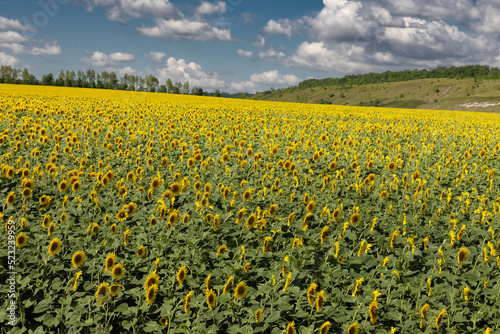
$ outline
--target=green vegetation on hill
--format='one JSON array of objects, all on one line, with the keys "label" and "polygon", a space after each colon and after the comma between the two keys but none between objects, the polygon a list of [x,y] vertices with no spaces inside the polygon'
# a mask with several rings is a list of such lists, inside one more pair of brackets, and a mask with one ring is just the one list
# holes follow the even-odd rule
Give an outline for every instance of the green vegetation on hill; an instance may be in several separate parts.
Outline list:
[{"label": "green vegetation on hill", "polygon": [[446,68],[440,67],[433,70],[423,70],[377,73],[361,75],[352,75],[341,78],[330,78],[318,80],[312,79],[304,81],[296,86],[284,89],[271,90],[255,94],[250,98],[261,100],[327,104],[427,109],[462,110],[488,111],[492,112],[500,110],[500,69],[487,66],[472,65],[468,66]]}]

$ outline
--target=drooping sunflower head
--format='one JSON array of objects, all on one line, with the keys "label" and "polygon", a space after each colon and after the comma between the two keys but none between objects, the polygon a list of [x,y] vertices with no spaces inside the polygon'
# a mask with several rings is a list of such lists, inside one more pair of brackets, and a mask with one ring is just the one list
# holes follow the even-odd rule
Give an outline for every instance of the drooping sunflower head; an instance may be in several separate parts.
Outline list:
[{"label": "drooping sunflower head", "polygon": [[463,247],[459,250],[457,257],[458,263],[459,265],[463,265],[463,263],[466,259],[469,253],[469,250],[467,248]]},{"label": "drooping sunflower head", "polygon": [[48,234],[49,236],[53,234],[54,234],[55,230],[56,230],[56,226],[55,224],[51,222],[48,228]]},{"label": "drooping sunflower head", "polygon": [[118,296],[119,292],[120,292],[121,286],[120,284],[114,283],[116,284],[112,284],[109,288],[109,291],[110,295],[114,297]]},{"label": "drooping sunflower head", "polygon": [[232,286],[232,282],[234,279],[235,278],[231,275],[228,279],[225,285],[224,284],[223,293],[221,294],[225,294],[229,292]]},{"label": "drooping sunflower head", "polygon": [[320,291],[317,297],[316,302],[316,306],[317,312],[320,312],[324,305],[325,299],[324,294],[324,290]]},{"label": "drooping sunflower head", "polygon": [[269,210],[269,214],[272,216],[275,216],[277,212],[277,206],[278,205],[275,204],[271,205],[271,206]]},{"label": "drooping sunflower head", "polygon": [[356,322],[349,326],[347,330],[347,334],[359,334],[359,324]]},{"label": "drooping sunflower head", "polygon": [[317,285],[316,283],[312,283],[307,292],[307,297],[310,304],[313,304],[315,302],[315,298]]},{"label": "drooping sunflower head", "polygon": [[101,303],[105,301],[108,297],[109,284],[107,283],[101,283],[98,288],[95,294],[95,297],[97,301]]},{"label": "drooping sunflower head", "polygon": [[286,333],[287,334],[295,334],[295,326],[294,321],[290,322],[289,322],[287,326]]},{"label": "drooping sunflower head", "polygon": [[331,324],[328,320],[327,322],[326,322],[321,326],[320,330],[320,334],[328,334],[329,330],[330,330]]},{"label": "drooping sunflower head", "polygon": [[116,223],[115,223],[111,225],[110,229],[113,234],[117,232],[117,227]]},{"label": "drooping sunflower head", "polygon": [[84,252],[82,251],[78,251],[73,255],[72,259],[72,263],[73,267],[78,268],[85,262],[86,258],[86,256]]},{"label": "drooping sunflower head", "polygon": [[236,285],[234,294],[235,298],[240,299],[245,297],[248,291],[248,288],[245,282],[241,282]]},{"label": "drooping sunflower head", "polygon": [[255,319],[256,323],[258,323],[262,321],[263,315],[263,310],[261,309],[257,309],[255,313]]},{"label": "drooping sunflower head", "polygon": [[113,266],[111,270],[111,275],[113,279],[119,279],[125,275],[125,269],[121,264],[117,264]]}]

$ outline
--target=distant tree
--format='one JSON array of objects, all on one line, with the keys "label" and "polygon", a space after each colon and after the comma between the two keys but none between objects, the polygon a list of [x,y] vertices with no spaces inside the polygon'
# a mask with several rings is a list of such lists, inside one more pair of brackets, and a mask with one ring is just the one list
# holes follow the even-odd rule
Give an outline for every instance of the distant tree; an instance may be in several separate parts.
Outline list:
[{"label": "distant tree", "polygon": [[166,85],[160,85],[158,89],[158,92],[161,93],[165,93],[167,92],[167,88]]},{"label": "distant tree", "polygon": [[157,90],[159,82],[157,78],[151,74],[150,74],[146,76],[145,81],[147,91],[151,92],[155,92]]},{"label": "distant tree", "polygon": [[174,86],[174,93],[176,94],[180,94],[182,92],[182,88],[183,86],[182,82],[176,82]]},{"label": "distant tree", "polygon": [[65,80],[65,75],[63,71],[62,69],[55,83],[56,86],[64,86]]},{"label": "distant tree", "polygon": [[170,78],[168,80],[167,78],[166,85],[167,89],[167,93],[173,93],[173,87],[174,87],[172,82]]},{"label": "distant tree", "polygon": [[185,81],[187,82],[184,82],[182,90],[182,94],[189,94],[189,88],[190,86],[189,81]]},{"label": "distant tree", "polygon": [[215,97],[220,97],[221,95],[220,91],[221,90],[217,89],[215,91]]}]

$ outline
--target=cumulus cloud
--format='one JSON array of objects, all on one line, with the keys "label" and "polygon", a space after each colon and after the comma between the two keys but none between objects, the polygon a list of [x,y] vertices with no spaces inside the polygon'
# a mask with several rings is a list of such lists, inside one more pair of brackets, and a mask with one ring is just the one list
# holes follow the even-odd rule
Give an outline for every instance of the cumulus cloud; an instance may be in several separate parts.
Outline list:
[{"label": "cumulus cloud", "polygon": [[250,81],[254,83],[259,84],[270,86],[289,86],[298,84],[301,80],[294,75],[284,75],[280,74],[278,70],[271,70],[273,71],[263,72],[259,74],[251,74]]},{"label": "cumulus cloud", "polygon": [[225,83],[219,74],[210,72],[205,70],[198,64],[194,62],[187,62],[183,59],[177,59],[173,57],[167,58],[166,64],[161,65],[156,69],[160,82],[166,82],[167,79],[171,79],[174,82],[178,81],[182,82],[189,81],[191,87],[200,86],[206,90],[220,89],[225,87]]},{"label": "cumulus cloud", "polygon": [[251,58],[253,57],[253,52],[251,51],[247,51],[240,49],[238,49],[237,52],[238,56],[242,57]]},{"label": "cumulus cloud", "polygon": [[87,10],[90,11],[97,7],[103,7],[105,10],[107,18],[113,21],[125,23],[130,19],[149,18],[153,17],[156,18],[172,18],[177,17],[180,13],[174,5],[167,0],[84,0],[87,5]]},{"label": "cumulus cloud", "polygon": [[202,15],[211,15],[220,13],[222,14],[226,12],[226,2],[220,1],[213,3],[208,2],[206,1],[202,1],[200,5],[196,8],[196,12]]},{"label": "cumulus cloud", "polygon": [[156,26],[144,26],[136,28],[140,34],[147,36],[168,40],[174,39],[177,40],[204,41],[232,41],[231,34],[229,29],[222,29],[216,28],[206,22],[193,20],[185,18],[177,20],[173,19],[168,20],[160,19],[155,20]]},{"label": "cumulus cloud", "polygon": [[275,34],[287,36],[291,38],[293,33],[297,32],[303,25],[303,21],[300,19],[296,20],[284,19],[280,19],[276,21],[274,20],[269,20],[266,25],[263,29],[267,34]]},{"label": "cumulus cloud", "polygon": [[19,63],[19,59],[16,58],[10,55],[0,52],[0,62],[2,65],[9,66],[17,66]]},{"label": "cumulus cloud", "polygon": [[25,31],[32,32],[35,30],[30,26],[21,24],[19,20],[10,19],[0,16],[0,29],[6,30]]},{"label": "cumulus cloud", "polygon": [[324,6],[322,10],[313,15],[296,20],[285,19],[268,21],[263,31],[293,37],[293,27],[302,23],[309,37],[298,45],[293,55],[287,55],[272,49],[260,53],[259,58],[274,61],[286,66],[296,66],[331,72],[348,73],[394,70],[406,68],[459,65],[474,63],[482,63],[493,64],[500,48],[500,3],[496,0],[480,0],[476,2],[469,0],[369,0],[323,0]]},{"label": "cumulus cloud", "polygon": [[152,58],[154,61],[159,62],[164,58],[165,58],[167,54],[164,52],[154,52],[152,51],[145,54],[144,53],[144,57],[148,58]]},{"label": "cumulus cloud", "polygon": [[91,53],[87,52],[91,55],[88,57],[82,57],[79,61],[89,65],[93,67],[99,67],[112,68],[119,67],[121,62],[129,62],[135,60],[135,57],[131,54],[127,53],[117,52],[109,54],[109,55],[99,51],[95,51]]}]

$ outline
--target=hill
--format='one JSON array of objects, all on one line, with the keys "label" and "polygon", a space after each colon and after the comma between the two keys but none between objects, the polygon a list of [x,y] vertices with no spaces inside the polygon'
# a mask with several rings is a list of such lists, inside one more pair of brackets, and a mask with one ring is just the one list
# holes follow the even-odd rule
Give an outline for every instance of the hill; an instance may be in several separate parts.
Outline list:
[{"label": "hill", "polygon": [[[344,105],[390,107],[424,109],[459,110],[494,112],[500,112],[500,81],[497,77],[497,69],[493,68],[489,71],[467,75],[455,76],[455,78],[440,77],[415,79],[415,75],[402,76],[397,74],[406,73],[417,73],[422,71],[390,72],[360,76],[347,76],[343,78],[332,78],[317,80],[307,80],[294,87],[258,93],[248,98],[260,100]],[[392,73],[392,80],[402,80],[392,82],[387,73]],[[374,83],[368,83],[367,77]],[[442,76],[446,76],[443,70]]]}]

